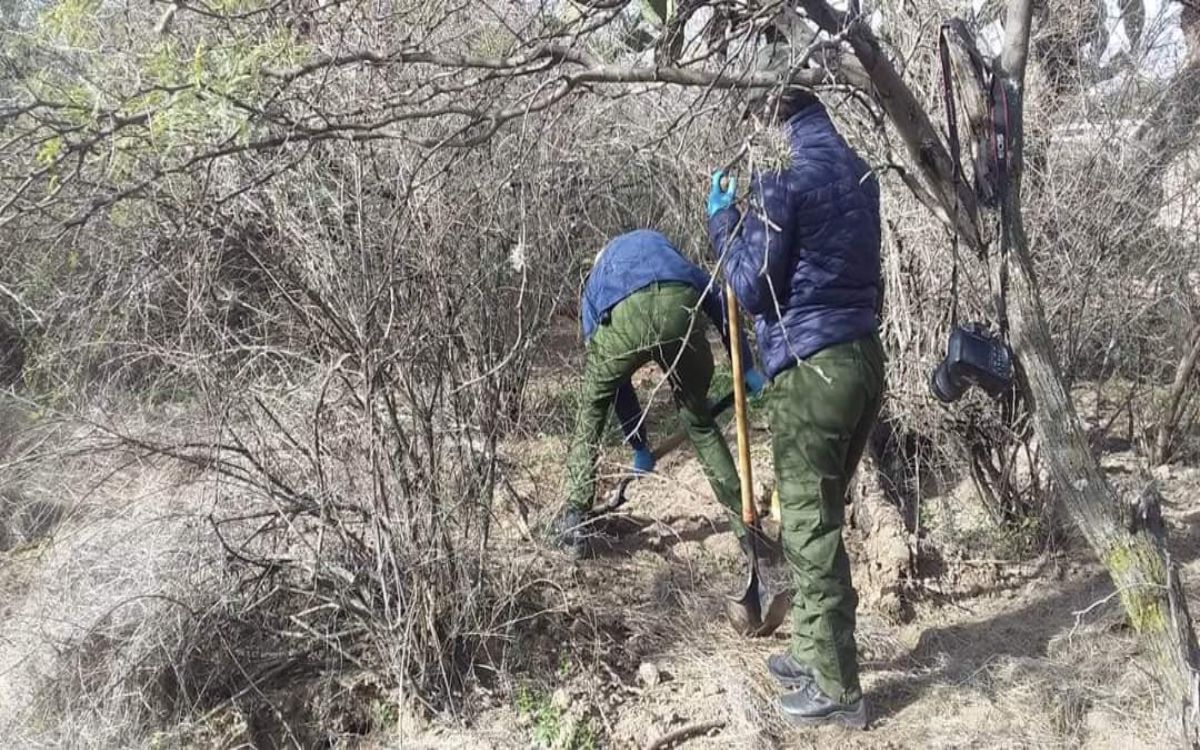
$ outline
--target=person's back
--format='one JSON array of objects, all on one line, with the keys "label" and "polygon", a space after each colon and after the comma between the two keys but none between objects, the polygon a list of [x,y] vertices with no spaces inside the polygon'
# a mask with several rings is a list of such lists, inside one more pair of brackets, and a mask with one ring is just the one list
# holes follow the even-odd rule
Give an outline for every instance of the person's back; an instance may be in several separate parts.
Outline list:
[{"label": "person's back", "polygon": [[682,255],[664,235],[654,230],[640,229],[619,235],[609,242],[599,254],[586,283],[581,304],[581,323],[585,339],[590,339],[596,328],[611,309],[628,296],[656,282],[679,282],[692,287],[703,296],[713,287],[710,276]]},{"label": "person's back", "polygon": [[[706,399],[713,373],[712,353],[705,336],[709,320],[717,327],[728,350],[729,344],[724,307],[709,275],[681,255],[663,234],[650,230],[640,230],[616,236],[598,255],[581,298],[581,324],[587,344],[583,389],[574,433],[568,455],[568,482],[566,503],[557,525],[559,544],[574,553],[582,552],[586,535],[582,533],[594,495],[599,444],[611,405],[615,407],[626,441],[634,452],[634,473],[653,471],[655,463],[643,424],[643,414],[630,381],[631,375],[648,362],[658,363],[670,387],[681,418],[717,498],[728,510],[736,533],[741,535],[739,483],[731,456]],[[746,372],[747,389],[756,393],[763,381],[756,371]],[[750,359],[748,344],[739,336],[746,361]]]},{"label": "person's back", "polygon": [[[734,208],[721,209],[709,218],[710,237],[717,252],[727,254],[724,267],[744,306],[754,315],[766,375],[775,375],[823,348],[861,338],[876,330],[880,279],[880,196],[877,178],[837,131],[822,105],[814,100],[781,124],[789,137],[790,163],[785,169],[752,176],[751,192],[762,200],[742,215]],[[732,243],[750,251],[726,253]]]},{"label": "person's back", "polygon": [[848,147],[819,103],[798,112],[786,125],[791,139],[792,165],[786,173],[795,233],[790,251],[795,270],[784,310],[793,327],[811,331],[818,344],[828,345],[858,338],[874,329],[880,266],[879,186],[866,163]]}]

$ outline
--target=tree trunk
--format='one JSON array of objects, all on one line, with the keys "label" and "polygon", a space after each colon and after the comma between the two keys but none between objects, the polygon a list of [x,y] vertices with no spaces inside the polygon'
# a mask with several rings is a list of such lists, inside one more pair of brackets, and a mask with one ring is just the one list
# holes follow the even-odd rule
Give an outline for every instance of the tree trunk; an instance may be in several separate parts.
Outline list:
[{"label": "tree trunk", "polygon": [[[1034,429],[1062,505],[1110,573],[1129,618],[1153,664],[1167,701],[1180,716],[1186,742],[1197,745],[1197,696],[1200,686],[1195,670],[1195,640],[1177,570],[1167,551],[1155,492],[1149,491],[1132,503],[1123,503],[1107,480],[1094,457],[1062,379],[1038,289],[1021,211],[1022,142],[1021,103],[1032,15],[1032,0],[1012,0],[1008,8],[1005,44],[998,71],[1016,102],[1011,137],[1012,175],[1003,203],[1003,230],[1011,256],[1011,276],[1007,298],[1011,343],[1032,409]],[[946,152],[927,115],[884,54],[867,26],[833,10],[824,0],[800,0],[810,16],[829,34],[843,33],[871,78],[890,119],[908,146],[914,162],[942,204],[942,217],[955,216],[949,200],[955,193],[946,163]],[[957,214],[958,224],[976,213],[973,206]],[[974,226],[968,237],[980,236]]]},{"label": "tree trunk", "polygon": [[[1133,134],[1136,156],[1132,162],[1140,168],[1132,176],[1134,184],[1141,189],[1160,190],[1159,180],[1174,159],[1192,145],[1193,127],[1200,113],[1200,10],[1185,3],[1180,10],[1180,25],[1186,52],[1185,64],[1169,82],[1162,98]],[[1142,201],[1151,206],[1159,202]]]},{"label": "tree trunk", "polygon": [[1073,405],[1062,384],[1018,211],[1010,235],[1013,263],[1008,308],[1012,344],[1033,401],[1034,427],[1060,501],[1112,577],[1128,616],[1151,659],[1169,704],[1179,710],[1191,740],[1195,737],[1194,691],[1197,687],[1193,669],[1195,645],[1191,622],[1175,565],[1166,552],[1164,530],[1155,520],[1158,513],[1157,500],[1123,503],[1097,465]]},{"label": "tree trunk", "polygon": [[[974,195],[965,184],[955,185],[953,162],[929,116],[916,97],[903,81],[868,27],[854,18],[835,10],[824,0],[799,0],[807,15],[827,33],[837,35],[849,24],[846,39],[874,87],[874,92],[887,115],[893,122],[912,160],[925,180],[926,193],[915,187],[913,193],[945,222],[956,226],[966,243],[975,250],[983,247],[978,233],[977,204]],[[914,188],[914,180],[904,173],[905,182]],[[927,201],[930,196],[938,202],[931,206]]]},{"label": "tree trunk", "polygon": [[[1017,97],[1018,107],[1012,129],[1010,187],[1004,199],[1002,228],[1013,260],[1007,305],[1011,342],[1032,401],[1033,424],[1062,505],[1107,569],[1130,620],[1150,657],[1169,705],[1179,712],[1186,741],[1194,745],[1197,739],[1195,691],[1199,685],[1194,671],[1196,643],[1177,571],[1167,551],[1157,495],[1148,492],[1136,502],[1124,505],[1106,478],[1091,451],[1084,430],[1063,383],[1034,272],[1021,209],[1021,191],[1023,164],[1023,110]],[[1013,0],[1009,8],[1006,43],[999,72],[1011,92],[1022,94],[1028,42],[1031,0]]]},{"label": "tree trunk", "polygon": [[856,572],[856,584],[864,603],[896,622],[906,622],[911,619],[912,611],[907,595],[909,584],[916,569],[918,552],[912,535],[907,532],[905,521],[898,507],[891,500],[883,484],[883,472],[870,455],[863,457],[852,488],[851,525],[861,539],[862,560]]},{"label": "tree trunk", "polygon": [[0,315],[0,387],[5,387],[16,383],[20,378],[25,362],[25,344],[20,333],[16,327],[9,323]]},{"label": "tree trunk", "polygon": [[1175,431],[1186,410],[1188,389],[1190,382],[1200,360],[1200,323],[1192,329],[1189,337],[1190,343],[1177,367],[1172,385],[1158,427],[1153,451],[1152,462],[1156,464],[1166,463],[1169,459]]}]

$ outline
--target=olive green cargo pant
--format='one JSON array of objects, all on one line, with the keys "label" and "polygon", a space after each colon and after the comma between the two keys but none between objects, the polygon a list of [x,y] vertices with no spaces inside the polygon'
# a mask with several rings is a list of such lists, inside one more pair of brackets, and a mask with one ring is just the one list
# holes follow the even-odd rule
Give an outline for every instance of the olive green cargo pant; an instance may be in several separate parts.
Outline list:
[{"label": "olive green cargo pant", "polygon": [[877,334],[822,350],[776,377],[767,393],[774,462],[780,505],[782,542],[797,587],[792,610],[793,634],[790,648],[792,656],[812,668],[819,686],[830,697],[846,704],[861,698],[855,639],[857,595],[852,585],[849,560],[842,538],[847,490],[880,409],[884,388],[884,354]]},{"label": "olive green cargo pant", "polygon": [[608,322],[599,326],[588,343],[583,392],[568,458],[568,503],[582,510],[590,509],[594,495],[597,455],[617,387],[647,362],[655,361],[668,376],[671,391],[686,430],[717,499],[729,510],[734,531],[740,536],[746,533],[741,523],[739,481],[729,448],[711,412],[707,397],[714,367],[711,349],[705,336],[708,320],[698,309],[700,294],[689,285],[678,283],[655,283],[629,296],[611,310]]}]

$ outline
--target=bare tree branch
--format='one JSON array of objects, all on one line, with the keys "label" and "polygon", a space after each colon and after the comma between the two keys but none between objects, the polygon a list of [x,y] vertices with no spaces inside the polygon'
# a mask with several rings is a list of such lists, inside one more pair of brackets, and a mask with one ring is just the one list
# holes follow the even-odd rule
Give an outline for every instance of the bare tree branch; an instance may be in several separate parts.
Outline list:
[{"label": "bare tree branch", "polygon": [[1033,0],[1013,0],[1008,6],[1005,27],[1005,40],[1001,60],[1001,67],[1012,80],[1023,83],[1029,47],[1033,6]]},{"label": "bare tree branch", "polygon": [[954,168],[948,151],[924,108],[884,53],[878,40],[865,24],[836,11],[824,0],[800,0],[808,15],[828,34],[844,33],[855,54],[873,83],[876,94],[905,145],[910,158],[922,174],[931,193],[937,197],[942,209],[941,215],[947,217],[957,214],[955,223],[964,240],[977,251],[983,247],[977,223],[977,201],[972,191],[965,185],[954,188]]}]

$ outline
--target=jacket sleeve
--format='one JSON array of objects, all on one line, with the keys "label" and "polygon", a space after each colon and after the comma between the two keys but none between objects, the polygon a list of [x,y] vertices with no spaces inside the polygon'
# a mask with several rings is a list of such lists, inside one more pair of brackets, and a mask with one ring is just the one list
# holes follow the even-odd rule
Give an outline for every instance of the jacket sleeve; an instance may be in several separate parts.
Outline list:
[{"label": "jacket sleeve", "polygon": [[580,317],[581,331],[585,340],[589,339],[596,326],[598,317],[585,287],[581,295],[581,300],[580,307],[581,313]]},{"label": "jacket sleeve", "polygon": [[727,279],[731,282],[740,303],[751,314],[774,318],[777,314],[777,307],[788,290],[791,271],[791,254],[794,237],[793,219],[786,175],[773,172],[754,176],[751,181],[750,210],[743,216],[736,208],[730,207],[717,212],[709,219],[708,226],[711,243]]},{"label": "jacket sleeve", "polygon": [[614,401],[614,407],[621,425],[622,434],[626,442],[634,450],[644,449],[648,446],[645,421],[642,417],[642,410],[630,381],[626,379],[617,388]]}]

